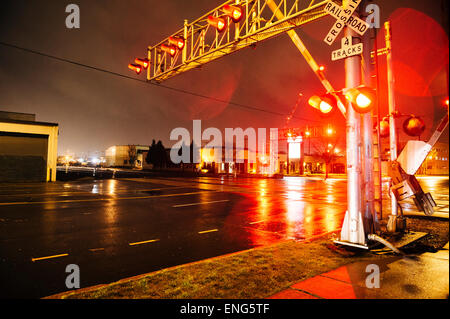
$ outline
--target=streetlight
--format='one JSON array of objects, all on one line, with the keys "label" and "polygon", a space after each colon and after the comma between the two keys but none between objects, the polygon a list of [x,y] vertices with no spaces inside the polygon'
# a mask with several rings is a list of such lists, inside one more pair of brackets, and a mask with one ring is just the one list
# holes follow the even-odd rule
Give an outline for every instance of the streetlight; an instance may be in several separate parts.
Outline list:
[{"label": "streetlight", "polygon": [[308,155],[311,155],[310,148],[310,143],[311,133],[308,129],[306,132],[305,130],[305,136],[308,140]]},{"label": "streetlight", "polygon": [[327,130],[327,135],[330,136],[334,134],[334,130],[330,127],[328,127]]}]

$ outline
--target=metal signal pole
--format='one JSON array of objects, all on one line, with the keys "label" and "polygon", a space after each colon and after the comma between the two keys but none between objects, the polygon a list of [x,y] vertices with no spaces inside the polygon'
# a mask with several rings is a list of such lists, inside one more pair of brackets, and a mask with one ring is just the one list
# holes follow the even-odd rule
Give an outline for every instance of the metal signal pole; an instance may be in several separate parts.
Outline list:
[{"label": "metal signal pole", "polygon": [[[363,208],[365,212],[365,220],[368,224],[366,229],[369,233],[373,233],[379,228],[377,216],[375,208],[375,177],[374,164],[373,115],[373,111],[363,114],[363,133],[364,159],[363,171],[364,195]],[[374,30],[368,30],[371,32],[366,32],[363,38],[364,51],[363,52],[363,81],[366,86],[373,87],[372,79],[371,75],[372,71],[370,60],[371,34]],[[366,1],[362,1],[360,8],[361,16],[366,19],[367,15],[365,9]]]},{"label": "metal signal pole", "polygon": [[[347,161],[347,201],[348,207],[341,232],[340,242],[349,242],[356,246],[366,246],[366,239],[361,211],[362,195],[361,197],[362,184],[361,175],[362,171],[361,162],[361,116],[353,108],[350,102],[348,102],[347,109],[346,125]],[[361,85],[361,55],[345,58],[345,70],[346,88],[354,88]],[[361,39],[354,31],[345,26],[345,36],[351,36],[355,44],[360,43]],[[342,3],[344,8],[348,7],[350,0],[346,0]]]},{"label": "metal signal pole", "polygon": [[[397,137],[395,117],[397,112],[394,92],[395,88],[395,81],[393,71],[392,48],[392,37],[391,26],[389,21],[384,23],[385,31],[385,36],[387,55],[387,74],[388,88],[389,110],[390,138],[390,160],[393,161],[397,159]],[[391,203],[391,215],[389,216],[388,227],[388,232],[396,232],[396,220],[398,213],[397,200],[393,193],[390,191]]]}]

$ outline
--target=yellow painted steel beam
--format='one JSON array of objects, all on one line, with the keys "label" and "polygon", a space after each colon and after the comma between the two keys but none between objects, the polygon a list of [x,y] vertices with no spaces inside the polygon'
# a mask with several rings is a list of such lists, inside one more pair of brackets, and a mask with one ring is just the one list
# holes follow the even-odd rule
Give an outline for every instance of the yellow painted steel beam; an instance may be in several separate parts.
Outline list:
[{"label": "yellow painted steel beam", "polygon": [[[161,50],[161,45],[168,44],[169,37],[155,45],[148,48],[148,57],[151,64],[147,71],[147,80],[161,82],[179,74],[201,66],[222,57],[294,29],[298,27],[319,19],[327,15],[323,9],[328,1],[321,1],[315,4],[314,1],[304,0],[278,0],[276,5],[273,0],[230,0],[212,10],[200,18],[190,23],[185,22],[184,28],[174,33],[170,37],[181,37],[185,39],[185,46],[172,57],[168,53]],[[239,5],[243,12],[243,19],[238,23],[233,23],[231,19],[225,16],[222,9],[226,5]],[[220,33],[206,21],[209,15],[227,19],[227,29]],[[273,12],[270,6],[275,4],[278,13]]]}]

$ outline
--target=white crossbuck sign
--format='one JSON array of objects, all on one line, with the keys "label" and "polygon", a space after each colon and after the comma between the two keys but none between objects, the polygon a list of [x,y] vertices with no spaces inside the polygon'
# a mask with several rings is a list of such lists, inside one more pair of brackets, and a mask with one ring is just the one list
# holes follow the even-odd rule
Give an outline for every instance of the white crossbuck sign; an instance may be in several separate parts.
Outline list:
[{"label": "white crossbuck sign", "polygon": [[327,13],[334,17],[337,20],[327,35],[324,40],[328,45],[332,45],[337,37],[344,27],[346,25],[352,29],[359,34],[363,36],[370,26],[367,22],[366,22],[353,15],[354,12],[362,0],[350,0],[348,6],[348,8],[344,9],[332,1],[328,1],[324,9]]}]

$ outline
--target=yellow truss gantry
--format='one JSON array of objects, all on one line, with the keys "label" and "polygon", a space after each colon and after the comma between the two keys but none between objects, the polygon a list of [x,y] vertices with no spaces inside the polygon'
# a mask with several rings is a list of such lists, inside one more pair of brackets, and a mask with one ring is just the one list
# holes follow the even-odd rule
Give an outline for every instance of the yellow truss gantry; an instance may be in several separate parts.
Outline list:
[{"label": "yellow truss gantry", "polygon": [[[161,45],[169,43],[169,37],[148,48],[148,58],[151,64],[147,70],[147,80],[161,82],[174,76],[205,64],[232,53],[291,30],[327,15],[323,9],[328,1],[315,2],[314,0],[229,0],[191,23],[185,22],[183,28],[170,36],[176,38],[183,38],[185,42],[184,48],[177,51],[173,57],[166,51],[161,50]],[[223,8],[226,5],[240,6],[243,12],[243,18],[235,24],[230,17],[224,15]],[[208,16],[221,17],[227,20],[227,28],[221,33],[208,23]]]}]

